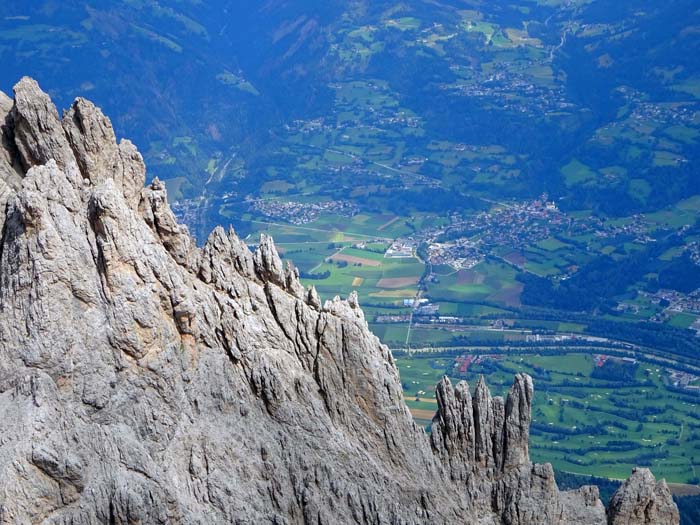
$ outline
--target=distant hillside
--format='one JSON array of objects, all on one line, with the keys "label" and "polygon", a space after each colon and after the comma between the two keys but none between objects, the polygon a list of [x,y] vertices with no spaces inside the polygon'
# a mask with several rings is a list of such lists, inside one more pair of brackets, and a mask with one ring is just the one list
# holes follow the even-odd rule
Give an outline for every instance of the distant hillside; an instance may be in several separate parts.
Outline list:
[{"label": "distant hillside", "polygon": [[[88,93],[115,116],[117,134],[132,136],[144,151],[155,175],[167,179],[173,200],[207,197],[180,213],[203,234],[209,224],[230,220],[222,212],[221,195],[256,196],[266,182],[281,178],[303,193],[304,184],[332,194],[345,184],[326,177],[335,160],[323,154],[311,162],[299,158],[333,148],[397,169],[423,158],[417,173],[438,181],[451,193],[507,198],[538,195],[546,190],[567,209],[593,209],[612,216],[656,209],[700,191],[697,176],[700,129],[700,75],[695,58],[700,52],[700,15],[693,0],[665,2],[626,0],[614,3],[509,1],[487,2],[325,2],[305,0],[282,2],[183,1],[170,8],[151,0],[115,2],[9,2],[0,21],[0,51],[7,84],[27,72],[37,77],[63,105],[79,93]],[[460,154],[449,153],[463,145],[476,149]],[[410,193],[397,198],[413,207]],[[303,147],[296,132],[303,128]]]}]

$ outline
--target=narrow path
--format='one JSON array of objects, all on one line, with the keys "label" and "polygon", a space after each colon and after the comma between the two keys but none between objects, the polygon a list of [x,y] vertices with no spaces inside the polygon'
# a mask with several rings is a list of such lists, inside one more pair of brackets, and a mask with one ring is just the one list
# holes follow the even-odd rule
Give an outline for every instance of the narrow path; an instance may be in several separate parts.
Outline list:
[{"label": "narrow path", "polygon": [[341,246],[335,253],[330,256],[326,258],[325,258],[309,271],[309,273],[313,273],[319,268],[323,265],[326,259],[331,258],[341,253],[346,247],[347,246]]},{"label": "narrow path", "polygon": [[217,174],[221,174],[219,181],[221,180],[231,162],[237,157],[237,153],[234,153],[226,162],[221,169],[215,169],[210,175],[209,179],[205,183],[205,187],[210,184],[212,180]]},{"label": "narrow path", "polygon": [[407,334],[405,344],[405,349],[410,352],[410,338],[413,320],[413,316],[416,306],[420,300],[426,276],[430,276],[433,274],[432,265],[429,259],[423,261],[416,250],[416,258],[427,267],[417,284],[417,290],[409,319]]},{"label": "narrow path", "polygon": [[413,316],[421,294],[420,281],[419,284],[418,289],[414,298],[414,302],[410,314],[405,344],[405,348],[410,351],[410,338],[413,320]]}]

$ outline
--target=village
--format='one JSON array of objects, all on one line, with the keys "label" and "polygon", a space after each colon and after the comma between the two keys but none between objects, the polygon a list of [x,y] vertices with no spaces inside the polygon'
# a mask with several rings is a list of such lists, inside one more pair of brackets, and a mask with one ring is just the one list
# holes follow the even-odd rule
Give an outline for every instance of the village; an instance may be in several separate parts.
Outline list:
[{"label": "village", "polygon": [[302,225],[310,223],[318,219],[322,213],[331,214],[343,217],[352,217],[359,212],[359,207],[351,202],[335,200],[309,203],[271,199],[268,200],[259,199],[251,201],[251,208],[262,215],[271,218],[288,222],[295,225]]},{"label": "village", "polygon": [[549,238],[553,233],[564,230],[574,222],[558,209],[555,203],[548,200],[548,195],[542,195],[539,199],[518,203],[501,205],[492,211],[464,217],[458,214],[450,215],[450,224],[442,228],[435,228],[417,233],[413,238],[419,243],[426,243],[428,247],[428,261],[435,265],[449,265],[456,270],[472,268],[481,262],[490,253],[493,247],[508,246],[518,249]]}]

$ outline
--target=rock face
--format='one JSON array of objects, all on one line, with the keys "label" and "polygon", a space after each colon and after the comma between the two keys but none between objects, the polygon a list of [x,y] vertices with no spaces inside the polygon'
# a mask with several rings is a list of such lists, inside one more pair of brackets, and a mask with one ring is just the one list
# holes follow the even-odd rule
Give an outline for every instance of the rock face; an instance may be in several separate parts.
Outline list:
[{"label": "rock face", "polygon": [[[322,303],[313,287],[305,291],[293,266],[283,266],[271,238],[263,238],[254,254],[231,230],[215,229],[203,247],[198,249],[184,226],[178,224],[168,205],[164,185],[157,180],[144,189],[145,169],[139,154],[128,140],[117,144],[109,120],[92,104],[79,98],[63,118],[34,81],[25,78],[16,86],[14,101],[0,93],[0,227],[0,524],[209,524],[213,523],[532,524],[605,524],[609,520],[594,488],[559,493],[550,465],[532,465],[527,452],[533,387],[530,377],[518,375],[506,399],[493,398],[482,379],[472,394],[464,381],[453,387],[446,378],[437,387],[438,407],[430,436],[415,426],[403,400],[399,377],[390,352],[370,333],[355,295]],[[666,486],[642,470],[615,496],[610,523],[678,523]]]},{"label": "rock face", "polygon": [[671,493],[665,481],[656,482],[651,472],[644,468],[633,469],[632,476],[614,493],[609,506],[609,525],[654,524],[679,523],[679,515],[678,510],[673,502]]}]

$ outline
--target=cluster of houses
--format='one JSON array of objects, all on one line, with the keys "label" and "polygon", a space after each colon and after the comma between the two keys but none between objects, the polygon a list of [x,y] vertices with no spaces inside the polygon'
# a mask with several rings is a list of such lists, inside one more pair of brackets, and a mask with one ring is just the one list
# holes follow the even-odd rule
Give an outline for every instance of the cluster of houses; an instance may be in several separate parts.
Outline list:
[{"label": "cluster of houses", "polygon": [[320,202],[308,203],[290,201],[270,200],[265,200],[259,199],[251,202],[251,207],[257,212],[268,217],[285,221],[297,225],[303,225],[314,221],[319,218],[320,214],[325,213],[348,217],[352,217],[360,212],[357,205],[348,201],[333,200]]}]

